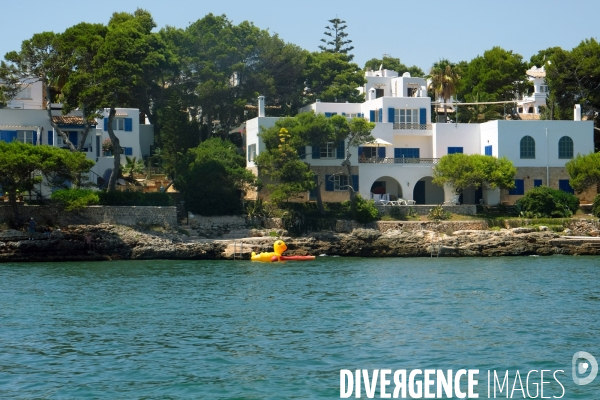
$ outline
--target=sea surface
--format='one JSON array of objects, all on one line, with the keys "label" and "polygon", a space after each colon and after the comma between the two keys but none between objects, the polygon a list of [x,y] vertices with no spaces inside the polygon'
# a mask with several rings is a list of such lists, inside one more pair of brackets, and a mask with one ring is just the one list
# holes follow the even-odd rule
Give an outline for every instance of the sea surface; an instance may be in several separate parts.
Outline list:
[{"label": "sea surface", "polygon": [[[253,263],[246,261],[142,261],[0,264],[0,399],[294,399],[340,398],[340,370],[372,369],[408,370],[423,369],[479,369],[477,391],[482,399],[488,397],[488,371],[496,371],[501,382],[508,370],[508,386],[517,388],[511,398],[522,398],[527,386],[532,397],[541,385],[540,371],[545,369],[544,397],[561,396],[565,399],[600,399],[600,376],[586,386],[575,385],[572,376],[572,356],[581,350],[600,358],[600,257],[553,256],[549,257],[481,258],[348,258],[318,257],[315,262]],[[523,392],[515,375],[518,370]]]}]

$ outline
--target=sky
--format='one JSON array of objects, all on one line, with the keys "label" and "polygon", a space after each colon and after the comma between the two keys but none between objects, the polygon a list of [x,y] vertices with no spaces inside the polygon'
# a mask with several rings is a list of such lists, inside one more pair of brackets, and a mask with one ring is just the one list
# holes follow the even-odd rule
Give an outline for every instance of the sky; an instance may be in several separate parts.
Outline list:
[{"label": "sky", "polygon": [[398,0],[376,3],[353,0],[306,0],[291,2],[268,0],[105,0],[96,3],[77,0],[63,0],[54,3],[38,0],[23,2],[10,1],[3,5],[3,33],[0,39],[0,57],[12,50],[19,50],[22,41],[30,38],[33,34],[48,31],[60,32],[80,22],[107,23],[114,11],[132,12],[142,7],[152,14],[159,28],[170,26],[182,28],[210,13],[219,15],[224,14],[235,24],[248,20],[258,27],[277,34],[284,40],[311,51],[317,51],[329,20],[337,17],[346,21],[348,37],[352,41],[354,60],[361,68],[370,58],[381,58],[385,54],[399,59],[406,65],[416,65],[427,72],[433,63],[444,57],[453,62],[469,61],[496,45],[519,54],[527,61],[540,50],[556,46],[570,50],[585,39],[598,37],[600,28],[593,20],[600,10],[599,0],[580,0],[576,2],[553,0],[516,1],[508,0],[497,2],[470,0],[411,2]]}]

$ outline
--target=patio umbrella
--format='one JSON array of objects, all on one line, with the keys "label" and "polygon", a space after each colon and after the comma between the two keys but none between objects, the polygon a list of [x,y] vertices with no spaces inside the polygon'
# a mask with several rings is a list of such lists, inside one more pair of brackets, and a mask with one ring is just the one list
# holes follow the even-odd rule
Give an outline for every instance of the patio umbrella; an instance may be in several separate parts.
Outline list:
[{"label": "patio umbrella", "polygon": [[[362,144],[363,147],[376,147],[377,149],[380,147],[388,147],[393,146],[393,144],[382,139],[378,138],[374,139],[376,140]],[[378,149],[376,154],[379,154]]]}]

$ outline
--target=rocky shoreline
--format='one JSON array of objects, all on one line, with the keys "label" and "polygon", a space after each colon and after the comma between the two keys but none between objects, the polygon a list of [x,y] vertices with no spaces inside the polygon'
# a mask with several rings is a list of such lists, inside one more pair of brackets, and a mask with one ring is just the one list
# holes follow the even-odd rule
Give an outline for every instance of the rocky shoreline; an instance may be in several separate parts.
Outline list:
[{"label": "rocky shoreline", "polygon": [[[389,230],[384,232],[374,229],[357,228],[350,233],[316,232],[299,238],[283,237],[288,246],[287,255],[321,255],[357,257],[428,257],[432,256],[473,257],[519,256],[528,255],[600,255],[600,238],[592,236],[569,236],[573,231],[559,234],[543,228],[525,227],[499,230],[462,230],[446,233],[427,230],[415,231]],[[265,236],[226,240],[210,239],[191,239],[184,233],[166,230],[137,229],[118,225],[101,224],[97,225],[71,225],[61,230],[56,230],[47,235],[36,233],[35,240],[28,240],[27,233],[11,230],[0,232],[0,262],[43,261],[76,261],[174,259],[214,260],[240,258],[249,260],[251,252],[271,251],[275,237]],[[96,249],[89,250],[84,237],[89,231]]]}]

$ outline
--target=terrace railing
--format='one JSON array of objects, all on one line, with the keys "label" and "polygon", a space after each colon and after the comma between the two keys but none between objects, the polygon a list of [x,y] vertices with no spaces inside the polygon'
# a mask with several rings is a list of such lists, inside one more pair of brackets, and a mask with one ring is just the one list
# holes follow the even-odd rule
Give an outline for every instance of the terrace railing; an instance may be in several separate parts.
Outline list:
[{"label": "terrace railing", "polygon": [[396,130],[432,130],[432,124],[414,124],[398,123],[394,123],[393,125],[393,129]]},{"label": "terrace railing", "polygon": [[370,158],[359,158],[359,163],[393,164],[436,164],[439,162],[439,158],[383,158],[374,157]]}]

